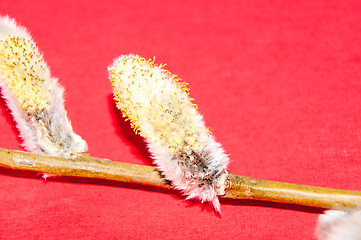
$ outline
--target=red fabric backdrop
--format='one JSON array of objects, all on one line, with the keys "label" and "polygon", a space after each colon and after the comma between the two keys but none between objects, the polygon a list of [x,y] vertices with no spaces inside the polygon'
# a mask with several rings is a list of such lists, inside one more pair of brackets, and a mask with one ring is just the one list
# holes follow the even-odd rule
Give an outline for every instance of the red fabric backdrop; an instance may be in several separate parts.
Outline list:
[{"label": "red fabric backdrop", "polygon": [[[52,71],[66,89],[66,107],[74,128],[89,143],[89,154],[114,160],[147,165],[152,165],[142,137],[135,136],[115,106],[106,68],[114,58],[122,54],[135,53],[148,58],[156,56],[158,63],[168,63],[167,68],[190,84],[191,94],[217,140],[221,142],[232,161],[228,169],[234,173],[258,178],[347,189],[361,190],[360,176],[361,170],[361,1],[264,1],[260,0],[238,1],[189,0],[181,1],[37,1],[15,1],[1,0],[0,14],[12,16],[31,31]],[[219,217],[202,204],[186,202],[180,195],[156,189],[111,182],[61,177],[44,183],[36,174],[0,168],[0,239],[295,239],[313,239],[315,226],[320,209],[262,202],[221,200],[223,216]],[[0,100],[0,148],[22,149],[14,124],[3,100]]]}]

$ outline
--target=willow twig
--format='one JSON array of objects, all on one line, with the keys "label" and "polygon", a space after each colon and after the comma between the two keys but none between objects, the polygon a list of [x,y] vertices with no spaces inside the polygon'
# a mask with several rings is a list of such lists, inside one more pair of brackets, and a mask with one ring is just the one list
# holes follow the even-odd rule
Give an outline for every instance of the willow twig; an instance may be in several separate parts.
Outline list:
[{"label": "willow twig", "polygon": [[[58,175],[112,180],[158,187],[168,189],[172,188],[169,182],[164,179],[155,167],[112,161],[94,157],[87,154],[79,154],[69,158],[65,158],[34,154],[0,148],[0,167],[22,170],[28,170]],[[222,198],[258,200],[302,205],[307,206],[341,210],[357,208],[361,207],[361,192],[318,187],[257,179],[233,174],[229,174],[226,194]]]}]

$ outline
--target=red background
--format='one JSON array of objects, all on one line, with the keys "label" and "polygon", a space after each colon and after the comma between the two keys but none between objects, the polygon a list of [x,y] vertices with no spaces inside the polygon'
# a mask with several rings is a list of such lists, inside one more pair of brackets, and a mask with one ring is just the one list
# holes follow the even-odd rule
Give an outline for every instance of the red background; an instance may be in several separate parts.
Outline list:
[{"label": "red background", "polygon": [[[54,75],[66,89],[66,107],[75,131],[88,141],[90,154],[114,160],[147,165],[152,165],[142,138],[134,135],[115,107],[106,68],[120,54],[136,53],[147,58],[157,57],[156,63],[168,63],[167,68],[190,84],[191,94],[217,140],[222,143],[232,161],[228,169],[233,173],[265,179],[356,190],[360,190],[361,156],[361,1],[264,1],[260,0],[238,1],[144,1],[13,1],[1,0],[0,14],[7,14],[28,28],[37,42]],[[44,183],[35,173],[15,171],[0,168],[0,239],[294,239],[314,239],[314,227],[321,209],[263,202],[222,200],[222,216],[220,217],[203,205],[186,201],[180,196],[171,192],[113,182],[61,177]],[[0,104],[0,148],[22,149],[9,111],[1,99]]]}]

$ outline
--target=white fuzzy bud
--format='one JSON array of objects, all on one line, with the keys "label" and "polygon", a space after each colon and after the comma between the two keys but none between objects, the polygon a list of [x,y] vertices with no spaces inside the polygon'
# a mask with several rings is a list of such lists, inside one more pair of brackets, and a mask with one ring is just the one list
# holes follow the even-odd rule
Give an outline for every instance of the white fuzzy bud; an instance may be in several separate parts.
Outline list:
[{"label": "white fuzzy bud", "polygon": [[14,119],[16,123],[25,148],[31,152],[57,156],[68,156],[74,153],[83,152],[87,151],[87,144],[80,136],[74,133],[64,107],[63,89],[58,83],[57,79],[52,77],[49,69],[31,36],[24,28],[17,26],[14,20],[4,17],[0,17],[0,85],[2,94],[11,110]]},{"label": "white fuzzy bud", "polygon": [[170,180],[176,188],[183,191],[190,198],[195,198],[212,203],[215,209],[219,212],[220,208],[217,195],[223,195],[225,191],[225,184],[228,174],[226,170],[229,161],[220,144],[216,142],[204,124],[203,117],[197,112],[196,105],[192,103],[188,95],[188,90],[185,83],[179,81],[180,79],[163,68],[164,65],[156,65],[153,60],[146,60],[136,55],[120,56],[108,69],[110,73],[110,80],[114,90],[114,95],[118,107],[126,118],[130,120],[131,124],[135,131],[145,138],[155,163],[166,179]]}]

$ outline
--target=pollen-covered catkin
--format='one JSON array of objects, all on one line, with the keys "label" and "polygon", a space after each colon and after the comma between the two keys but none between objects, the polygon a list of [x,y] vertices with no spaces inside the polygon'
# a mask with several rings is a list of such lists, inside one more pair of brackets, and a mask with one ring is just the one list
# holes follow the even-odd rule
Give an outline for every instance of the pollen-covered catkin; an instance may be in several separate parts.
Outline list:
[{"label": "pollen-covered catkin", "polygon": [[0,17],[0,81],[1,93],[6,100],[7,104],[11,111],[25,148],[31,152],[57,156],[68,156],[74,153],[83,152],[87,151],[87,144],[80,136],[74,133],[64,107],[63,89],[58,83],[57,79],[52,77],[49,69],[31,36],[24,28],[18,26],[15,21],[7,17]]},{"label": "pollen-covered catkin", "polygon": [[212,203],[216,211],[221,210],[217,195],[224,195],[225,185],[228,173],[226,169],[229,161],[220,144],[216,142],[205,126],[203,118],[199,113],[188,94],[187,84],[183,82],[175,75],[164,69],[162,65],[155,64],[154,60],[147,60],[136,55],[124,55],[114,60],[113,65],[109,67],[110,80],[114,90],[114,97],[117,103],[117,107],[122,111],[124,117],[129,120],[135,131],[145,138],[155,163],[166,179],[170,180],[176,188],[183,191],[187,198],[195,198]]}]

